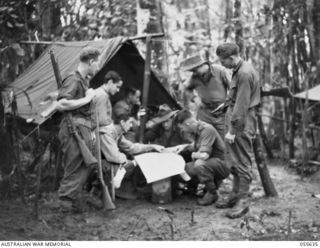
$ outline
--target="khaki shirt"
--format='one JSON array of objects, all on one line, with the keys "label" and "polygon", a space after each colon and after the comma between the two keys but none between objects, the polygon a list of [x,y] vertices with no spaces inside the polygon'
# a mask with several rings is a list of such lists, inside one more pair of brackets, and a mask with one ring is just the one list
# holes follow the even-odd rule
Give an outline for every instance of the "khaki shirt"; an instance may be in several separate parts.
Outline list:
[{"label": "khaki shirt", "polygon": [[198,76],[193,75],[190,79],[187,85],[187,89],[195,89],[201,100],[204,104],[209,105],[214,105],[213,108],[220,104],[224,102],[227,96],[227,90],[229,87],[230,81],[229,76],[226,71],[222,66],[218,65],[210,65],[210,76],[206,79],[201,78]]},{"label": "khaki shirt", "polygon": [[243,131],[248,113],[250,109],[260,104],[260,98],[261,86],[258,77],[257,73],[254,69],[251,64],[245,61],[241,60],[238,65],[234,70],[230,87],[230,91],[228,96],[228,100],[232,109],[231,122],[231,126],[229,131],[233,134]]},{"label": "khaki shirt", "polygon": [[138,143],[134,143],[126,139],[123,135],[122,128],[118,125],[111,125],[100,128],[100,132],[101,146],[102,151],[108,162],[120,164],[127,162],[126,154],[133,155],[150,151],[151,147],[148,145]]},{"label": "khaki shirt", "polygon": [[96,123],[95,108],[97,108],[98,117],[99,121],[99,125],[100,127],[105,126],[107,126],[113,123],[112,116],[112,108],[110,100],[109,95],[104,89],[100,88],[96,89],[96,94],[92,101],[91,108],[92,120],[93,124],[92,125],[94,129],[96,127]]},{"label": "khaki shirt", "polygon": [[224,159],[224,153],[225,147],[224,142],[214,127],[211,125],[201,121],[199,121],[199,123],[197,131],[195,138],[195,142],[194,144],[196,153],[197,152],[204,152],[209,154],[211,159],[212,156],[213,157],[217,157],[221,159]]},{"label": "khaki shirt", "polygon": [[[87,80],[84,79],[78,71],[77,71],[72,74],[68,76],[63,80],[62,85],[59,89],[58,96],[57,100],[63,99],[72,100],[79,99],[85,97],[86,92],[88,88],[88,84]],[[91,112],[90,111],[90,105],[89,103],[77,109],[68,111],[65,111],[65,113],[71,113],[73,117],[78,118],[82,118],[86,120],[90,123]]]}]

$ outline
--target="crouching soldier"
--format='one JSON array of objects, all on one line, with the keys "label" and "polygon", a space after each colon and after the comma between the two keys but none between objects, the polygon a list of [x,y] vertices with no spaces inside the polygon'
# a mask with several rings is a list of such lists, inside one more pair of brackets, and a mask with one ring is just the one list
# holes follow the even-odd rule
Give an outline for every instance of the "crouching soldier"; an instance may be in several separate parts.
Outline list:
[{"label": "crouching soldier", "polygon": [[223,180],[229,176],[230,172],[224,161],[224,151],[225,147],[222,139],[214,127],[204,122],[196,120],[188,110],[182,110],[175,116],[175,121],[178,127],[185,134],[193,136],[194,140],[192,157],[193,161],[186,164],[186,172],[192,177],[197,177],[200,183],[204,184],[207,192],[203,197],[198,199],[198,205],[208,205],[212,204],[218,200],[218,195],[217,191]]},{"label": "crouching soldier", "polygon": [[124,136],[130,129],[132,125],[132,120],[129,115],[125,113],[118,114],[114,115],[114,124],[107,126],[100,130],[101,148],[102,153],[108,162],[118,167],[118,169],[114,179],[115,187],[119,189],[121,182],[125,175],[128,176],[128,171],[132,172],[134,168],[135,163],[127,159],[127,155],[134,155],[142,153],[154,151],[159,152],[163,151],[164,147],[160,145],[150,144],[146,144],[134,143],[126,139]]}]

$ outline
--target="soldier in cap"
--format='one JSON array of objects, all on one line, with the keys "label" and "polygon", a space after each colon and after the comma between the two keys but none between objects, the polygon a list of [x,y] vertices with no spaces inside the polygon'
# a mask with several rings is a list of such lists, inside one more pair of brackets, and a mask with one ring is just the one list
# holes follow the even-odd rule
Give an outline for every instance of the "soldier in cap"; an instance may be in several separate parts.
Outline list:
[{"label": "soldier in cap", "polygon": [[257,120],[256,119],[256,108],[260,103],[260,85],[257,73],[250,63],[242,60],[239,55],[239,47],[233,43],[225,43],[218,46],[216,52],[223,66],[233,70],[232,78],[229,95],[227,100],[229,105],[226,115],[227,132],[225,136],[226,150],[226,162],[233,175],[233,188],[226,202],[217,203],[216,206],[220,208],[234,208],[226,214],[230,218],[238,218],[244,215],[249,209],[248,199],[249,186],[252,180],[252,161],[253,147],[252,142],[256,133]]},{"label": "soldier in cap", "polygon": [[186,71],[191,71],[192,75],[187,83],[186,88],[186,92],[191,92],[195,89],[201,100],[201,103],[198,110],[197,117],[198,119],[213,125],[218,132],[221,137],[224,138],[225,132],[225,114],[221,107],[225,102],[227,95],[227,91],[229,87],[229,77],[226,71],[222,66],[210,64],[206,58],[200,54],[195,54],[181,62],[181,68]]}]

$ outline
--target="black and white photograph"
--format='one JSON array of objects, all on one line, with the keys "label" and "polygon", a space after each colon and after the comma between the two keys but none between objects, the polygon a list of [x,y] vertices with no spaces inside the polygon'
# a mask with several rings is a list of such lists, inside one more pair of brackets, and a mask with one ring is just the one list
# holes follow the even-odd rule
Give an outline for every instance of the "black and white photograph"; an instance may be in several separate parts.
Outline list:
[{"label": "black and white photograph", "polygon": [[320,247],[320,0],[0,0],[0,247],[80,247],[135,246],[226,247],[240,246],[253,247],[259,245],[295,247]]}]

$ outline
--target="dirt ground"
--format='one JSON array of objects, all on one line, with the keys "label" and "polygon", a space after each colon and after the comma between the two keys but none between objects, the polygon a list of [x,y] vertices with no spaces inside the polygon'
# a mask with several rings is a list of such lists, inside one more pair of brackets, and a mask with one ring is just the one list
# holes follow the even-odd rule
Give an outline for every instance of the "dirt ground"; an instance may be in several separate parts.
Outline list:
[{"label": "dirt ground", "polygon": [[[313,182],[309,180],[301,180],[300,176],[276,162],[268,167],[279,194],[278,198],[265,198],[259,179],[258,173],[255,174],[255,179],[251,188],[252,192],[250,213],[241,219],[231,220],[225,217],[226,210],[217,209],[213,206],[204,207],[196,205],[196,199],[189,195],[181,195],[170,204],[162,205],[154,204],[145,200],[116,200],[117,210],[105,213],[94,210],[82,214],[66,215],[50,208],[55,204],[56,195],[49,195],[43,198],[40,204],[40,215],[38,219],[32,218],[33,208],[31,201],[26,207],[19,200],[1,201],[0,206],[0,240],[101,240],[105,241],[116,240],[217,240],[231,241],[236,240],[320,240],[320,199],[315,196],[320,193],[320,179]],[[220,190],[221,197],[225,197],[231,186],[231,180],[226,180]],[[167,213],[163,208],[171,211],[173,215]]]}]

